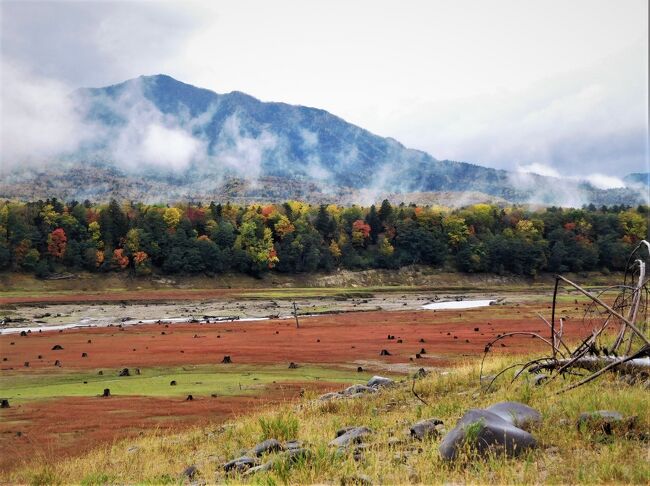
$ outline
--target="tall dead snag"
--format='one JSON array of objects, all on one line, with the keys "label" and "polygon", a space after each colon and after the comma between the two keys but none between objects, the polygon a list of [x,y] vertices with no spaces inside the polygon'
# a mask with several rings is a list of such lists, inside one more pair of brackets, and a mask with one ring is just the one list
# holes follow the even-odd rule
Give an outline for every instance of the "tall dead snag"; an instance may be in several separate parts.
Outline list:
[{"label": "tall dead snag", "polygon": [[[488,388],[501,376],[514,367],[520,367],[513,380],[524,374],[545,372],[550,374],[546,380],[537,380],[536,383],[542,385],[566,374],[581,374],[588,372],[581,380],[563,389],[559,394],[591,381],[610,371],[646,379],[650,376],[650,343],[648,309],[650,291],[647,267],[650,260],[650,243],[643,239],[632,252],[628,259],[623,283],[595,293],[589,291],[562,275],[556,275],[550,322],[540,314],[537,314],[550,329],[550,335],[548,339],[534,332],[514,332],[501,335],[486,346],[481,369],[481,375],[485,359],[495,343],[510,336],[525,334],[543,341],[550,349],[550,354],[525,363],[512,366],[500,371],[489,383]],[[562,286],[578,291],[589,299],[582,322],[577,324],[585,333],[577,345],[571,345],[562,338],[567,324],[561,316],[558,320],[558,294]]]}]

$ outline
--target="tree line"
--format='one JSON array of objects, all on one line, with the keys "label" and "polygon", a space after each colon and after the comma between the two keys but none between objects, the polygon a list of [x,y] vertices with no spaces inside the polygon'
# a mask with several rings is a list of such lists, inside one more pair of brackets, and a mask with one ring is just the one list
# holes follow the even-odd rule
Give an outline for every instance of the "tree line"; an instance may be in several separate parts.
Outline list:
[{"label": "tree line", "polygon": [[34,202],[0,202],[0,270],[33,273],[41,277],[64,271],[128,272],[134,275],[165,274],[184,274],[236,272],[258,275],[271,270],[286,273],[378,268],[395,269],[406,265],[421,264],[469,273],[477,272],[508,273],[533,276],[544,271],[556,272],[600,270],[623,270],[629,253],[636,244],[648,235],[649,206],[584,207],[580,209],[509,207],[481,204],[453,210],[437,207],[409,205],[392,205],[386,200],[378,207],[314,205],[296,201],[265,205],[203,204],[151,205],[135,202],[99,204],[75,201],[65,202],[53,198]]}]

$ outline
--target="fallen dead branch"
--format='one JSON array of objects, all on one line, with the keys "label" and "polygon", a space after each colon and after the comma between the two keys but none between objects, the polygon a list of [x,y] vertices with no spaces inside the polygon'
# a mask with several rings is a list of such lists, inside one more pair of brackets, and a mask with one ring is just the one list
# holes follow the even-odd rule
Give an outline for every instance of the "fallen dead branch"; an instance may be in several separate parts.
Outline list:
[{"label": "fallen dead branch", "polygon": [[[561,275],[556,275],[550,321],[540,314],[537,314],[550,330],[550,336],[546,338],[535,332],[518,331],[501,335],[486,345],[481,368],[481,377],[483,378],[483,365],[488,354],[498,341],[514,335],[529,335],[544,342],[549,348],[550,354],[525,363],[510,366],[502,370],[491,379],[487,389],[510,369],[521,367],[514,375],[513,381],[526,374],[548,373],[545,380],[536,380],[537,384],[544,385],[560,376],[580,374],[578,370],[590,373],[581,380],[557,392],[562,393],[587,383],[609,371],[648,379],[650,375],[650,343],[648,313],[648,306],[650,291],[648,284],[647,265],[650,260],[650,243],[643,239],[635,248],[628,259],[623,284],[610,287],[595,294]],[[590,299],[583,318],[579,324],[565,322],[565,318],[559,317],[558,294],[563,287],[574,290]],[[584,335],[577,345],[571,346],[563,337],[566,325],[577,325],[584,330]]]}]

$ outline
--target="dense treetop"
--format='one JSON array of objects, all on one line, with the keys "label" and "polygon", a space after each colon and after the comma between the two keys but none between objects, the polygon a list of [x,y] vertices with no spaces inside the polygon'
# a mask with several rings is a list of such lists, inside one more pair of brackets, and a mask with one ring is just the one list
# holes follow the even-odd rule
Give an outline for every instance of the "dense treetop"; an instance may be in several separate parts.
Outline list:
[{"label": "dense treetop", "polygon": [[586,207],[582,209],[507,207],[479,204],[457,210],[409,205],[392,206],[387,200],[378,207],[317,206],[295,201],[279,204],[239,206],[229,204],[180,204],[169,206],[111,202],[105,205],[73,201],[66,203],[53,199],[34,202],[0,202],[0,270],[32,272],[39,276],[61,271],[128,272],[135,275],[189,273],[217,274],[230,271],[257,275],[270,270],[287,273],[311,272],[316,270],[394,268],[414,264],[422,264],[465,272],[489,272],[534,275],[542,271],[622,270],[633,246],[648,235],[649,206]]}]

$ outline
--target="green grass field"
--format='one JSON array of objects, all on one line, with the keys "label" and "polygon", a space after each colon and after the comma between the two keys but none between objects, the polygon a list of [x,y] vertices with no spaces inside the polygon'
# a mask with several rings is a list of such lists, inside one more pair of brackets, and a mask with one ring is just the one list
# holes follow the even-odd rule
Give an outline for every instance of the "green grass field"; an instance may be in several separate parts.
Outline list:
[{"label": "green grass field", "polygon": [[[247,366],[233,365],[226,368],[206,365],[204,366],[187,366],[175,368],[151,368],[141,369],[141,375],[134,375],[127,377],[118,377],[116,370],[104,371],[105,375],[99,375],[95,372],[43,374],[37,375],[7,375],[0,377],[0,389],[3,397],[9,398],[13,403],[61,397],[86,396],[95,396],[101,394],[104,388],[109,388],[112,395],[131,395],[164,397],[193,395],[198,396],[215,394],[223,396],[254,394],[273,382],[319,382],[361,383],[368,380],[369,375],[352,370],[307,366],[301,366],[296,369],[288,369],[286,365],[280,366]],[[169,386],[172,380],[177,382],[177,386]]]}]

